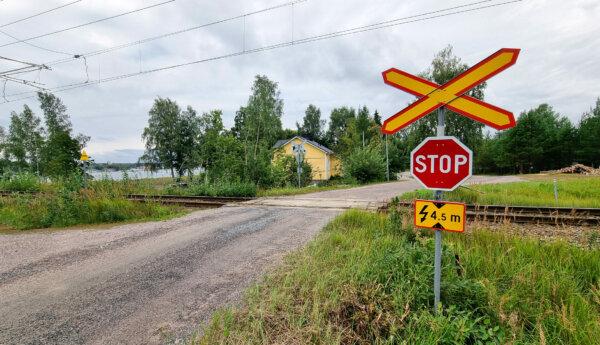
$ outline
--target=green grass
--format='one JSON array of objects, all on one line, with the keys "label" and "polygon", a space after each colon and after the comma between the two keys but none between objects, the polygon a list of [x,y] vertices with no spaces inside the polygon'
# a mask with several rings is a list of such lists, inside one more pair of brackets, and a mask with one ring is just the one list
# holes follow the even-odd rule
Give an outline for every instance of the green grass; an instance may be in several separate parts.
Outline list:
[{"label": "green grass", "polygon": [[154,203],[141,203],[126,200],[124,195],[140,190],[140,182],[133,180],[116,181],[110,180],[84,181],[81,176],[75,176],[44,186],[43,193],[31,195],[27,194],[7,197],[0,197],[0,224],[12,229],[20,230],[65,227],[76,225],[109,223],[133,221],[168,219],[183,214],[183,210],[177,207],[165,206]]},{"label": "green grass", "polygon": [[203,183],[192,183],[185,187],[179,187],[173,186],[165,188],[162,193],[170,195],[204,196],[221,197],[254,197],[257,193],[257,188],[255,184],[247,182],[223,182]]},{"label": "green grass", "polygon": [[13,229],[19,230],[66,227],[75,225],[112,223],[129,221],[158,220],[171,218],[183,214],[183,210],[154,203],[138,203],[119,198],[98,197],[73,193],[68,195],[53,195],[6,197],[0,198],[0,223]]},{"label": "green grass", "polygon": [[[474,204],[485,204],[531,206],[549,206],[582,207],[600,208],[600,177],[580,176],[576,177],[559,175],[557,183],[558,189],[558,202],[555,202],[552,176],[547,176],[543,178],[538,177],[531,181],[500,184],[486,184],[469,186],[469,189],[461,188],[449,193],[444,193],[444,199],[451,201],[461,201]],[[433,192],[428,190],[418,190],[418,191],[406,193],[399,197],[403,200],[411,200],[419,198],[428,199],[433,198]]]},{"label": "green grass", "polygon": [[336,185],[313,186],[309,186],[300,188],[296,187],[283,187],[277,188],[263,189],[259,190],[257,196],[262,197],[272,197],[292,195],[298,195],[317,192],[325,191],[351,188],[357,186],[352,184],[334,184]]},{"label": "green grass", "polygon": [[37,176],[33,174],[27,173],[23,173],[19,174],[0,176],[0,191],[21,192],[37,192],[41,190],[42,184]]},{"label": "green grass", "polygon": [[[600,249],[587,250],[561,242],[549,243],[500,235],[483,230],[444,236],[442,292],[443,312],[437,316],[432,313],[433,240],[430,232],[415,231],[401,225],[407,220],[396,213],[386,216],[358,211],[348,211],[331,222],[319,236],[305,248],[288,256],[283,265],[266,277],[263,282],[249,289],[242,307],[224,309],[216,313],[201,335],[190,340],[196,344],[596,344],[600,334]],[[458,265],[454,255],[460,258]]]}]

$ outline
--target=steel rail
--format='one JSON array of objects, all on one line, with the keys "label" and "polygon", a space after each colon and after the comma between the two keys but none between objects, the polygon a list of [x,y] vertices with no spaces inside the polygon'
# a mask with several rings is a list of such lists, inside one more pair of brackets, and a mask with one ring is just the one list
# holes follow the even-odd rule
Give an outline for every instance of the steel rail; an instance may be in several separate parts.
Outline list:
[{"label": "steel rail", "polygon": [[[555,207],[531,206],[485,205],[467,204],[467,218],[472,221],[503,222],[526,224],[569,225],[600,225],[600,208]],[[217,207],[232,203],[237,203],[256,199],[251,197],[219,197],[197,196],[158,195],[136,194],[124,195],[127,200],[142,202],[156,202],[164,204],[191,207]],[[394,205],[399,208],[413,210],[413,201],[400,201],[395,203],[386,203],[377,210],[381,212],[388,212],[390,207]],[[8,197],[22,195],[38,195],[40,192],[20,192],[0,191],[0,197],[4,196]]]},{"label": "steel rail", "polygon": [[[467,204],[467,218],[472,221],[474,220],[492,222],[506,222],[517,223],[559,225],[600,225],[600,208],[553,207],[535,206],[484,205],[479,205]],[[401,208],[413,210],[413,202],[409,201],[399,201],[396,205]],[[387,212],[391,204],[389,203],[379,210],[383,212]]]}]

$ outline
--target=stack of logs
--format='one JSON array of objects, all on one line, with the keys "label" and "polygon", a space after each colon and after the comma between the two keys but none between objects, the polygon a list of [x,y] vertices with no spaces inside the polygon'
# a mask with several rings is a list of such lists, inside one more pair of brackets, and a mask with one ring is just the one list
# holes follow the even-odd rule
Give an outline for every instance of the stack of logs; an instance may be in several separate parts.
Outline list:
[{"label": "stack of logs", "polygon": [[557,173],[572,174],[595,175],[600,176],[600,169],[596,169],[582,164],[576,164],[571,166],[556,170],[546,172],[549,173]]}]

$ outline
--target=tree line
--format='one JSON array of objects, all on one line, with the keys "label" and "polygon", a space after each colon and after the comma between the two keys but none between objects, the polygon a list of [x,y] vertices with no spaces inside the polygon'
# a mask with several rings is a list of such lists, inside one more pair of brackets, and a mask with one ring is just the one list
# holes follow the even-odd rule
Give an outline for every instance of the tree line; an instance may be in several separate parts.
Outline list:
[{"label": "tree line", "polygon": [[[233,127],[227,129],[223,123],[223,113],[219,109],[200,113],[190,106],[183,108],[169,98],[156,97],[149,113],[148,123],[141,135],[146,149],[139,162],[152,169],[165,168],[170,170],[174,178],[190,175],[198,168],[203,168],[205,181],[245,181],[261,186],[293,184],[295,180],[294,160],[273,161],[273,145],[278,140],[300,135],[330,148],[342,159],[344,176],[362,182],[386,179],[386,153],[388,154],[390,174],[407,170],[410,164],[410,152],[426,137],[435,135],[436,116],[427,116],[395,134],[387,136],[381,134],[382,119],[378,111],[372,111],[365,106],[357,108],[343,106],[332,109],[327,122],[316,104],[308,105],[301,120],[294,129],[283,129],[281,120],[285,106],[277,83],[259,74],[254,80],[248,100],[235,114]],[[576,162],[597,167],[600,163],[600,98],[576,125],[546,104],[521,113],[514,128],[492,134],[484,132],[484,125],[463,116],[447,111],[446,134],[455,136],[474,151],[476,173],[505,174],[535,172],[560,168]],[[63,175],[76,170],[80,151],[89,138],[82,135],[73,135],[70,120],[60,99],[48,93],[37,93],[44,122],[26,105],[21,113],[12,112],[8,132],[0,127],[0,170],[5,171],[31,171],[50,177]],[[449,46],[436,54],[429,68],[419,75],[441,85],[468,69]],[[484,100],[486,84],[482,84],[468,92],[469,96]],[[310,174],[303,179],[309,181]]]},{"label": "tree line", "polygon": [[[436,135],[436,116],[427,116],[395,134],[387,136],[381,134],[382,119],[379,113],[364,106],[357,108],[343,106],[332,109],[327,122],[317,105],[308,105],[301,121],[297,122],[295,129],[282,129],[283,101],[280,97],[277,83],[264,76],[256,76],[248,102],[236,112],[232,129],[224,128],[220,109],[198,115],[190,106],[183,110],[171,99],[157,98],[150,112],[150,121],[142,136],[146,142],[146,152],[143,159],[146,163],[171,169],[175,178],[202,166],[210,179],[236,179],[250,181],[260,185],[277,184],[277,170],[271,163],[273,155],[272,145],[279,139],[290,139],[297,134],[331,148],[343,161],[344,175],[362,182],[384,179],[386,174],[386,147],[390,174],[407,170],[410,164],[410,153],[424,138]],[[557,113],[546,103],[519,115],[516,127],[492,134],[484,132],[484,125],[447,110],[446,133],[457,137],[475,152],[475,172],[495,174],[524,173],[555,169],[577,162],[596,166],[600,165],[600,142],[596,139],[600,133],[600,99],[594,108],[584,114],[578,125],[573,125],[569,119]],[[429,68],[419,75],[441,85],[470,68],[452,53],[451,45],[436,54]],[[468,91],[469,96],[484,100],[486,83]]]},{"label": "tree line", "polygon": [[66,107],[59,98],[50,93],[38,92],[37,96],[43,115],[43,119],[36,115],[28,105],[24,105],[22,111],[18,113],[13,111],[10,116],[10,123],[7,131],[0,126],[0,173],[21,172],[28,172],[51,178],[57,178],[67,176],[79,170],[79,164],[80,152],[90,138],[81,134],[74,135],[71,122]]}]

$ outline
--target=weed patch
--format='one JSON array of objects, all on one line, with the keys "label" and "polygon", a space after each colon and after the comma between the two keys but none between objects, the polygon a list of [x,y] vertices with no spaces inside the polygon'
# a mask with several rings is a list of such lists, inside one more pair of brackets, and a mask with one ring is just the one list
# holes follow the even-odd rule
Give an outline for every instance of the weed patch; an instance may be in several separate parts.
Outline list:
[{"label": "weed patch", "polygon": [[443,312],[433,315],[433,240],[431,233],[403,226],[402,215],[386,216],[357,211],[349,211],[332,221],[318,237],[305,248],[288,256],[284,264],[261,283],[249,289],[243,307],[224,309],[216,314],[202,336],[192,339],[193,344],[491,344],[569,343],[576,344],[594,344],[600,335],[600,251],[584,249],[561,242],[546,243],[500,235],[483,230],[445,236],[442,261],[443,265],[442,294]]},{"label": "weed patch", "polygon": [[[559,177],[557,184],[558,188],[558,203],[554,198],[554,185],[552,180],[540,180],[500,184],[488,184],[469,186],[469,189],[459,188],[452,192],[444,193],[444,199],[450,201],[460,201],[472,204],[483,204],[529,206],[549,206],[582,207],[600,208],[600,177],[586,177],[582,176],[578,178],[567,178]],[[433,192],[428,190],[419,190],[401,195],[401,200],[429,199],[433,198]]]}]

